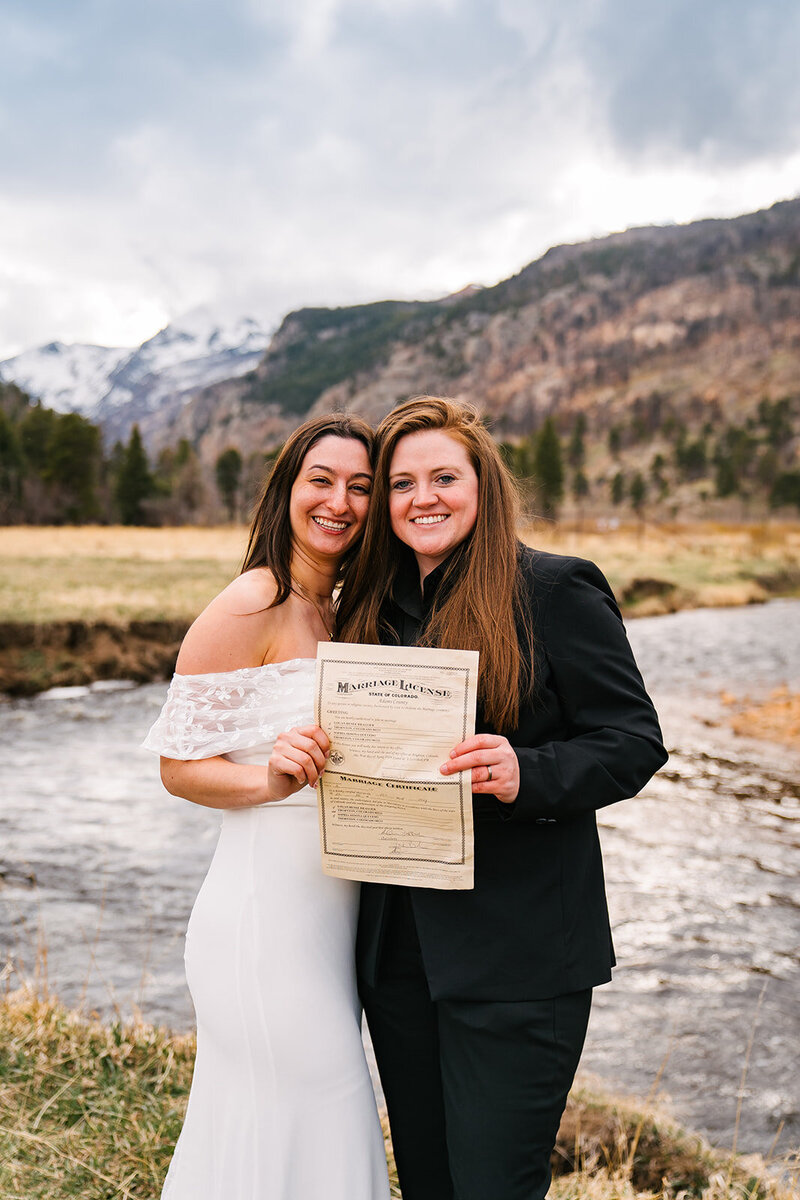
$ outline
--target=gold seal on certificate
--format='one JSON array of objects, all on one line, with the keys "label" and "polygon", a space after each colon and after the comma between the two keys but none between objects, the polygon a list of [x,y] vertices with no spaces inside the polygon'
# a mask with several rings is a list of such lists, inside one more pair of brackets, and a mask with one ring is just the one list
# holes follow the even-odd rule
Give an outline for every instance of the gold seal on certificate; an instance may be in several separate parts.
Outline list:
[{"label": "gold seal on certificate", "polygon": [[323,871],[350,879],[449,889],[473,888],[473,840],[471,771],[445,777],[438,771],[454,747],[474,733],[479,653],[470,651],[328,643],[318,644],[314,719],[326,732],[332,745],[329,760],[317,784]]}]

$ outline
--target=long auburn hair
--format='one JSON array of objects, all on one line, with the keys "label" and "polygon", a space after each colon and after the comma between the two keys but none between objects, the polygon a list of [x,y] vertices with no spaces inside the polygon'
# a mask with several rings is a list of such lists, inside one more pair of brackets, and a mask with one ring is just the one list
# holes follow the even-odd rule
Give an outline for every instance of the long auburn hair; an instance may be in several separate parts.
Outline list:
[{"label": "long auburn hair", "polygon": [[487,722],[499,731],[511,732],[517,726],[521,702],[531,693],[533,681],[533,641],[528,607],[523,596],[516,532],[518,501],[516,486],[477,410],[444,397],[418,396],[399,406],[385,418],[377,430],[375,445],[376,463],[371,502],[360,556],[342,589],[336,613],[336,637],[347,642],[374,643],[398,639],[386,622],[386,606],[405,555],[401,543],[392,530],[389,511],[389,473],[395,450],[401,438],[420,431],[442,430],[464,445],[478,478],[478,513],[473,531],[448,557],[441,583],[419,641],[425,645],[480,651],[479,696]]},{"label": "long auburn hair", "polygon": [[[265,480],[253,516],[246,550],[240,573],[259,567],[268,567],[276,580],[277,588],[275,597],[268,607],[277,607],[287,599],[293,590],[291,574],[292,534],[290,520],[290,500],[292,488],[307,452],[325,436],[359,440],[365,447],[371,463],[375,436],[370,426],[359,417],[345,413],[330,413],[308,420],[292,433],[282,448],[270,473]],[[347,552],[339,566],[339,581],[346,577],[360,544],[360,538]]]}]

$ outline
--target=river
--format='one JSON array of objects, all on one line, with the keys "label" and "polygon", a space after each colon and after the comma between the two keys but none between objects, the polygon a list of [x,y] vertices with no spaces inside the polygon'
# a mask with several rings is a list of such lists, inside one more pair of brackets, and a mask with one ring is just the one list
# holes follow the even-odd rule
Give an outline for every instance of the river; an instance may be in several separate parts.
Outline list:
[{"label": "river", "polygon": [[[731,1146],[748,1043],[752,1042],[737,1134],[739,1150],[780,1154],[800,1145],[800,890],[797,871],[800,840],[800,753],[730,733],[720,691],[758,699],[782,683],[800,690],[800,601],[778,600],[767,605],[728,610],[699,610],[629,622],[630,640],[662,719],[671,761],[640,796],[599,813],[619,967],[610,986],[598,988],[582,1068],[618,1089],[644,1096],[658,1082],[676,1116],[721,1146]],[[160,788],[154,758],[137,747],[163,701],[164,685],[105,684],[0,703],[4,751],[0,780],[0,950],[71,1003],[103,1014],[140,1012],[146,1019],[189,1028],[193,1015],[183,976],[182,937],[190,907],[214,848],[220,815],[170,797]]]}]

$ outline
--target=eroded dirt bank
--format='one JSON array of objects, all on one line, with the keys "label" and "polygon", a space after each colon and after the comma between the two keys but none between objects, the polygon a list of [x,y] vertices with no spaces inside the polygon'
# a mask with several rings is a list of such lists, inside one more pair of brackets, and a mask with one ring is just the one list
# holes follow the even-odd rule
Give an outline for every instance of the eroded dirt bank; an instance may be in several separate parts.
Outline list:
[{"label": "eroded dirt bank", "polygon": [[53,687],[83,685],[99,680],[125,679],[143,683],[171,676],[182,639],[189,625],[189,620],[132,621],[126,625],[71,620],[51,623],[0,623],[0,692],[18,696],[35,694]]},{"label": "eroded dirt bank", "polygon": [[[170,678],[183,636],[191,623],[190,617],[122,622],[71,620],[47,622],[0,622],[0,694],[19,696],[34,695],[53,687],[86,685],[99,680],[122,679],[143,683]],[[619,606],[626,621],[639,617],[660,616],[704,607],[731,608],[765,603],[775,595],[796,594],[800,591],[800,574],[791,589],[785,576],[775,579],[770,590],[765,583],[687,590],[660,578],[637,577],[618,591]]]}]

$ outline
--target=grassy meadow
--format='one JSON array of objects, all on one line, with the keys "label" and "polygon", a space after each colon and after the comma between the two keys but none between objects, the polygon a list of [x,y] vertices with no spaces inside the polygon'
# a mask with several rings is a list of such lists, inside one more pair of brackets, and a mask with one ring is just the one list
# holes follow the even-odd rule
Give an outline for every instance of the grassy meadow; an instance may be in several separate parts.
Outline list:
[{"label": "grassy meadow", "polygon": [[[69,1011],[54,1000],[24,989],[0,997],[0,1195],[6,1200],[157,1200],[184,1113],[195,1053],[194,1036],[177,1036],[145,1024],[104,1024]],[[578,1087],[570,1099],[554,1157],[555,1178],[551,1200],[747,1200],[789,1200],[796,1196],[790,1163],[769,1169],[761,1159],[719,1153],[648,1104],[639,1106]],[[399,1197],[388,1134],[384,1121],[393,1197]]]},{"label": "grassy meadow", "polygon": [[598,563],[608,578],[626,615],[649,615],[691,607],[736,605],[763,601],[777,594],[800,595],[800,523],[720,524],[712,522],[628,525],[608,530],[593,529],[588,521],[580,525],[538,525],[521,533],[524,541],[545,550],[588,558]]},{"label": "grassy meadow", "polygon": [[[11,526],[0,529],[0,622],[43,623],[70,620],[124,624],[133,620],[191,619],[237,572],[246,544],[246,530],[239,526],[210,528],[48,527]],[[688,607],[750,603],[779,594],[800,594],[800,522],[720,525],[712,523],[627,525],[601,531],[587,520],[582,526],[538,524],[520,531],[524,540],[543,549],[591,558],[603,568],[628,615],[645,615]]]},{"label": "grassy meadow", "polygon": [[66,620],[103,621],[123,624],[131,620],[191,619],[237,573],[246,546],[246,530],[242,527],[201,528],[197,527],[144,528],[132,527],[39,527],[13,526],[0,529],[0,621],[41,623]]}]

